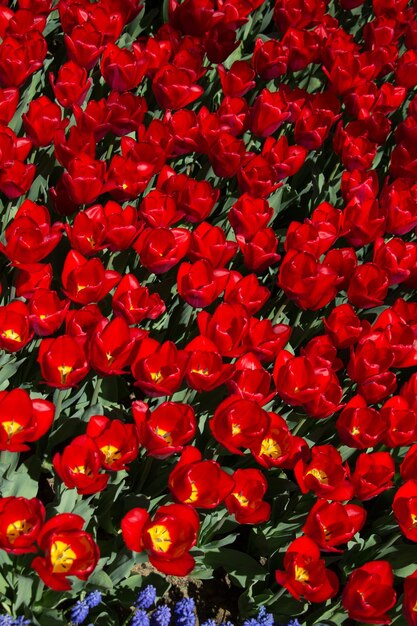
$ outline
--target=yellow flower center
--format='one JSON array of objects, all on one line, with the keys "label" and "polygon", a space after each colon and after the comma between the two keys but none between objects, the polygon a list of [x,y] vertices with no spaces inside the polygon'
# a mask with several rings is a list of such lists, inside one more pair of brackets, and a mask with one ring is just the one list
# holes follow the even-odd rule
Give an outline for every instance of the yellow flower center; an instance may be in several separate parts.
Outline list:
[{"label": "yellow flower center", "polygon": [[206,367],[206,369],[191,369],[191,373],[194,373],[202,375],[207,376],[209,375],[209,371]]},{"label": "yellow flower center", "polygon": [[9,541],[9,543],[13,545],[17,538],[21,536],[30,532],[33,526],[25,520],[17,520],[8,525],[6,532],[7,537]]},{"label": "yellow flower center", "polygon": [[153,546],[156,551],[163,552],[167,552],[170,547],[172,542],[171,537],[167,528],[163,525],[156,524],[147,530],[147,531],[150,536]]},{"label": "yellow flower center", "polygon": [[249,500],[241,493],[233,492],[232,494],[238,501],[241,506],[246,507],[249,505]]},{"label": "yellow flower center", "polygon": [[360,430],[358,426],[354,426],[351,431],[351,434],[355,436],[356,435],[360,434]]},{"label": "yellow flower center", "polygon": [[72,372],[73,368],[71,366],[65,365],[61,365],[57,367],[60,374],[61,382],[61,384],[65,385],[66,384],[68,375]]},{"label": "yellow flower center", "polygon": [[154,431],[156,435],[161,437],[166,441],[168,445],[172,445],[173,439],[170,432],[164,430],[158,426],[156,426]]},{"label": "yellow flower center", "polygon": [[309,575],[307,571],[307,570],[302,567],[295,565],[294,574],[295,580],[299,582],[305,582],[309,580]]},{"label": "yellow flower center", "polygon": [[88,477],[94,476],[93,475],[93,473],[91,469],[87,467],[83,466],[75,466],[71,468],[72,473],[77,474],[82,474],[87,476]]},{"label": "yellow flower center", "polygon": [[0,422],[6,432],[8,437],[7,443],[8,442],[9,444],[11,440],[14,435],[19,432],[23,430],[23,426],[17,422],[13,420],[9,421]]},{"label": "yellow flower center", "polygon": [[326,527],[322,527],[324,536],[326,542],[330,541],[332,536],[330,529],[329,531]]},{"label": "yellow flower center", "polygon": [[122,455],[118,448],[109,444],[108,444],[99,449],[102,451],[105,456],[105,462],[107,465],[111,465],[116,461],[120,459]]},{"label": "yellow flower center", "polygon": [[232,431],[232,436],[236,435],[240,433],[241,433],[241,429],[240,425],[232,423],[231,429]]},{"label": "yellow flower center", "polygon": [[20,343],[22,340],[21,336],[13,329],[7,329],[2,332],[2,336],[6,339],[12,340]]},{"label": "yellow flower center", "polygon": [[152,381],[158,384],[164,378],[160,370],[157,372],[151,372],[150,374]]},{"label": "yellow flower center", "polygon": [[309,470],[308,470],[306,474],[307,475],[313,475],[320,483],[324,484],[328,484],[328,478],[326,474],[323,470],[317,468],[313,468]]},{"label": "yellow flower center", "polygon": [[273,439],[268,437],[263,440],[261,445],[260,456],[264,455],[269,457],[273,459],[276,459],[282,456],[282,451],[278,443]]},{"label": "yellow flower center", "polygon": [[185,501],[185,503],[191,503],[195,502],[198,498],[199,493],[196,485],[193,481],[191,484],[191,493],[189,497]]},{"label": "yellow flower center", "polygon": [[73,563],[76,558],[76,553],[72,550],[70,545],[64,542],[58,540],[53,543],[51,549],[51,553],[50,557],[53,568],[53,573],[65,573],[69,572]]}]

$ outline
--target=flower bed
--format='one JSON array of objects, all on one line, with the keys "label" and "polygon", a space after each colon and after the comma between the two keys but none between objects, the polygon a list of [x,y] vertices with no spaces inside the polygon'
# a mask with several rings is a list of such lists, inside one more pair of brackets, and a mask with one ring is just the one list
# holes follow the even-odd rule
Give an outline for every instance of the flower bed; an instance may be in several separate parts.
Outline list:
[{"label": "flower bed", "polygon": [[52,626],[65,623],[72,603],[103,593],[110,612],[98,612],[96,624],[126,624],[144,577],[140,565],[149,563],[158,598],[167,592],[166,575],[204,580],[222,575],[240,596],[237,610],[244,619],[258,614],[258,624],[295,619],[301,624],[331,623],[417,624],[417,573],[413,550],[417,537],[417,307],[413,292],[417,284],[417,97],[417,6],[404,0],[276,0],[165,0],[163,4],[130,0],[0,0],[0,192],[2,202],[0,340],[0,588],[6,623]]}]

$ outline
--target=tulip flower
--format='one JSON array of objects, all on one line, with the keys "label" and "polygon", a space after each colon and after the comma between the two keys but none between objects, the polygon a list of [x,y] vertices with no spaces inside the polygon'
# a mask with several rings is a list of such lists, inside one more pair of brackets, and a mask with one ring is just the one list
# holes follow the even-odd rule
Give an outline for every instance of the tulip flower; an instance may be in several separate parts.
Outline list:
[{"label": "tulip flower", "polygon": [[389,624],[391,621],[387,613],[394,605],[396,601],[396,593],[393,588],[394,579],[392,569],[388,561],[381,560],[368,562],[363,566],[354,570],[351,574],[345,587],[342,594],[342,602],[343,606],[348,612],[350,618],[361,622],[373,624]]},{"label": "tulip flower", "polygon": [[197,448],[188,445],[183,451],[180,459],[170,474],[168,481],[168,486],[175,499],[179,502],[198,508],[211,509],[217,507],[230,493],[234,487],[234,479],[223,470],[217,462],[210,460],[203,460],[202,455]]},{"label": "tulip flower", "polygon": [[35,553],[37,550],[34,544],[38,539],[45,517],[45,509],[43,504],[40,500],[35,498],[29,499],[21,497],[10,496],[5,498],[0,498],[0,548],[11,554],[16,554]]},{"label": "tulip flower", "polygon": [[225,504],[229,512],[235,516],[236,521],[240,524],[259,524],[269,520],[271,509],[270,504],[262,500],[267,490],[267,481],[261,471],[256,469],[240,469],[235,471],[232,477],[234,481],[234,486],[232,492],[225,498]]},{"label": "tulip flower", "polygon": [[163,459],[177,452],[181,452],[184,445],[194,437],[197,427],[194,411],[190,405],[173,402],[164,402],[151,412],[147,404],[141,401],[135,401],[132,405],[132,412],[138,431],[139,443],[147,449],[148,456]]},{"label": "tulip flower", "polygon": [[38,537],[37,541],[45,556],[37,556],[32,562],[32,567],[47,586],[56,591],[67,591],[71,589],[71,585],[67,578],[74,575],[81,580],[87,580],[97,565],[99,558],[99,549],[91,535],[82,529],[85,520],[79,515],[65,513],[57,515],[45,523]]},{"label": "tulip flower", "polygon": [[7,450],[11,452],[17,452],[29,450],[27,443],[39,440],[51,427],[53,422],[55,411],[55,407],[51,402],[40,399],[36,399],[32,400],[28,392],[22,389],[13,389],[12,391],[0,391],[0,450]]},{"label": "tulip flower", "polygon": [[195,563],[194,558],[189,554],[189,550],[196,544],[199,527],[199,518],[194,508],[184,504],[173,504],[159,507],[152,520],[146,510],[142,508],[134,508],[125,515],[121,522],[122,534],[128,549],[138,552],[147,551],[150,563],[159,571],[165,574],[179,576],[187,576],[192,570]]},{"label": "tulip flower", "polygon": [[276,571],[275,574],[277,582],[284,587],[298,600],[302,597],[311,602],[323,602],[335,596],[339,587],[339,582],[335,573],[325,567],[324,560],[320,558],[320,551],[316,544],[309,537],[300,537],[291,543],[286,552],[284,559],[284,571]]}]

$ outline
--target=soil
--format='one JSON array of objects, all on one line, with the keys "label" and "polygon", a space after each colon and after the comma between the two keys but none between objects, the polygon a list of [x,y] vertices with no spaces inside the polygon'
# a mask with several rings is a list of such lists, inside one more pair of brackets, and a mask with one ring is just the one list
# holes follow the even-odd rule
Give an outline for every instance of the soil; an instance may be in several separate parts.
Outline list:
[{"label": "soil", "polygon": [[[195,601],[199,624],[209,619],[213,619],[219,624],[229,621],[236,623],[238,615],[237,609],[239,596],[242,590],[238,589],[232,585],[227,574],[222,568],[218,568],[214,573],[213,578],[209,580],[198,580],[191,577],[181,577],[168,576],[166,577],[171,586],[167,593],[168,605],[170,602],[174,603],[184,597],[192,597]],[[145,577],[152,573],[158,573],[156,569],[149,563],[145,563],[136,565],[135,571]]]}]

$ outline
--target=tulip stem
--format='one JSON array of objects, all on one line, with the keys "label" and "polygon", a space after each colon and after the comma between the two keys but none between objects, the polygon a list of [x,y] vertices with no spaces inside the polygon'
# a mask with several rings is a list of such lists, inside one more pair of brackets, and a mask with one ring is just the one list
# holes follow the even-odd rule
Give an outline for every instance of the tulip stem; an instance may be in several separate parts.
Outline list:
[{"label": "tulip stem", "polygon": [[102,378],[99,378],[96,383],[94,389],[93,395],[90,403],[90,407],[94,406],[97,402],[100,394],[102,383]]},{"label": "tulip stem", "polygon": [[272,325],[274,325],[280,322],[281,316],[287,305],[287,301],[288,303],[287,299],[279,308],[272,322]]}]

